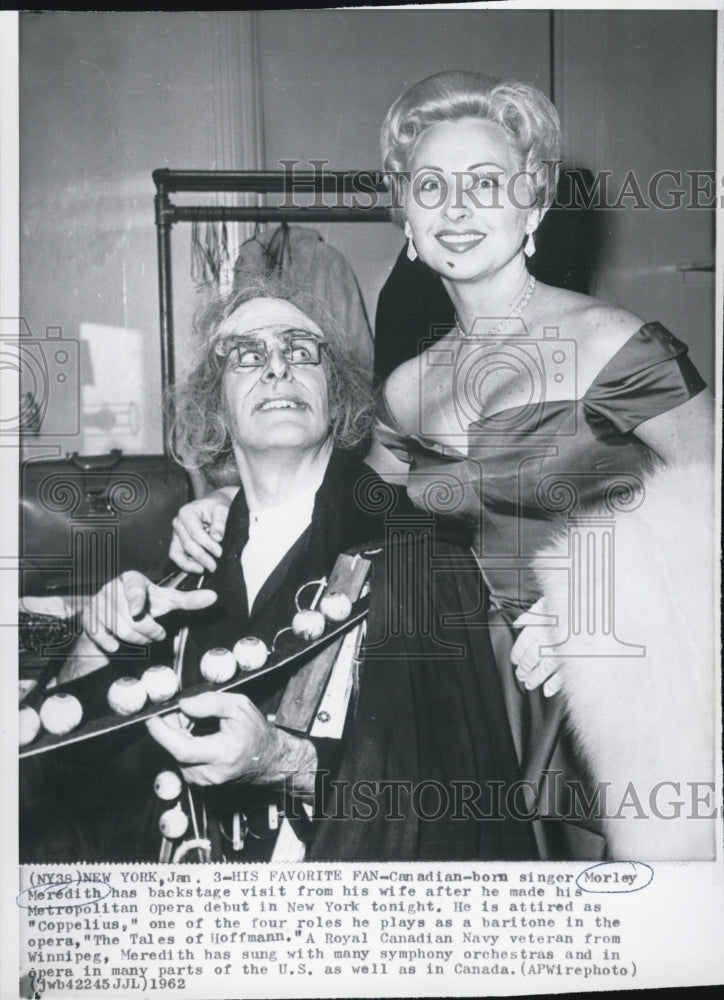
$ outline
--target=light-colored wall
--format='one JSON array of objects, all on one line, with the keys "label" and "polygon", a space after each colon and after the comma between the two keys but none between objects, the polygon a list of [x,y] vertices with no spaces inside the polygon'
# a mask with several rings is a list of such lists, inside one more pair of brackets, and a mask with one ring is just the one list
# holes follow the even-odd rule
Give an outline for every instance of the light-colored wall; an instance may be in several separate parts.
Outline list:
[{"label": "light-colored wall", "polygon": [[[20,17],[21,310],[36,337],[43,337],[46,326],[61,326],[65,337],[78,338],[82,323],[98,324],[113,329],[139,330],[143,333],[144,435],[137,440],[135,451],[161,451],[158,283],[152,173],[158,166],[213,169],[230,166],[218,92],[221,66],[243,15],[214,12],[150,13],[53,13]],[[194,300],[190,278],[190,226],[174,233],[174,283],[177,294],[181,363]],[[78,450],[78,440],[60,440],[62,450]]]},{"label": "light-colored wall", "polygon": [[[621,199],[625,208],[601,213],[602,252],[593,290],[603,298],[621,303],[647,319],[658,319],[689,344],[694,361],[709,381],[714,377],[714,273],[703,271],[681,271],[680,265],[714,264],[714,212],[692,208],[686,201],[673,210],[632,207],[650,202],[650,180],[663,170],[679,172],[684,183],[687,171],[713,171],[715,167],[715,94],[716,14],[711,11],[561,11],[555,15],[555,100],[560,113],[568,163],[596,171],[610,171],[609,190],[614,203],[625,188],[626,178],[630,171],[643,195]],[[659,189],[664,196],[676,182],[663,180]]]},{"label": "light-colored wall", "polygon": [[[77,338],[82,322],[144,332],[145,433],[138,450],[154,451],[161,448],[157,268],[151,172],[156,167],[228,169],[228,112],[216,91],[229,81],[229,38],[243,15],[228,12],[140,13],[53,13],[20,15],[21,101],[21,308],[37,337],[49,326],[62,326],[65,336]],[[377,132],[388,103],[408,84],[426,74],[455,66],[525,74],[545,89],[548,85],[547,13],[415,13],[370,10],[258,12],[258,46],[268,168],[276,168],[279,158],[327,158],[333,168],[377,167],[379,158]],[[334,243],[352,260],[372,318],[377,294],[403,240],[391,224],[335,226]],[[175,226],[173,244],[178,363],[183,367],[194,297],[190,280],[190,225]],[[62,448],[76,450],[78,441],[62,440]]]},{"label": "light-colored wall", "polygon": [[[161,447],[157,268],[151,171],[157,167],[216,169],[230,166],[227,137],[234,107],[220,115],[219,87],[228,86],[242,14],[233,12],[127,13],[53,13],[20,15],[21,209],[21,306],[37,337],[49,326],[61,326],[66,336],[77,337],[82,322],[143,332],[146,433],[138,450],[154,451]],[[389,102],[415,79],[450,67],[525,77],[549,91],[551,17],[547,11],[369,11],[260,11],[256,16],[267,169],[276,168],[280,158],[325,159],[334,170],[378,165],[378,128]],[[713,13],[557,12],[554,22],[555,98],[561,109],[571,162],[578,166],[650,173],[658,169],[713,169],[714,31]],[[695,361],[710,374],[713,333],[713,280],[705,275],[687,285],[674,265],[711,259],[712,220],[704,213],[612,213],[598,286],[600,292],[665,323],[692,343]],[[377,293],[402,243],[401,234],[390,223],[318,226],[351,259],[373,317]],[[184,223],[174,228],[174,277],[179,360],[182,367],[194,298],[190,278],[190,227]]]},{"label": "light-colored wall", "polygon": [[[279,159],[327,159],[330,169],[379,168],[379,128],[390,103],[410,85],[428,75],[445,70],[458,69],[528,79],[549,94],[549,14],[542,12],[372,10],[332,11],[264,11],[258,16],[260,65],[264,109],[266,168],[279,170]],[[404,239],[394,225],[331,224],[317,226],[322,235],[346,255],[356,271],[372,320],[377,296]]]}]

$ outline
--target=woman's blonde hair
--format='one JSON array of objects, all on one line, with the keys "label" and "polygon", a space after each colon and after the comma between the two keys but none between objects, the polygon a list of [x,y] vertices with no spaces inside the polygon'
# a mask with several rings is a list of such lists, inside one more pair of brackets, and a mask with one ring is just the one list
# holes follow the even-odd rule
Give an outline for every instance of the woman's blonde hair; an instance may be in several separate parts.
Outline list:
[{"label": "woman's blonde hair", "polygon": [[[409,164],[419,139],[433,125],[469,117],[497,123],[508,136],[520,170],[532,178],[533,206],[546,210],[554,201],[560,164],[561,136],[558,113],[548,98],[533,85],[522,81],[493,78],[475,72],[449,71],[430,76],[412,86],[392,104],[383,122],[380,137],[383,167],[393,194],[393,206],[402,205],[405,174],[409,177]],[[401,213],[396,211],[397,221],[401,221]]]}]

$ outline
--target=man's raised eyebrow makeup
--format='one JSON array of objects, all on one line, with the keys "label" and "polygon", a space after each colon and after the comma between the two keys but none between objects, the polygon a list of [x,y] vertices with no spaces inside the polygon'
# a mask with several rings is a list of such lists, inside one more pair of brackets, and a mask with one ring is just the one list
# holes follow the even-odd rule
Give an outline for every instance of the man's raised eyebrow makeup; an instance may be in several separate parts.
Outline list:
[{"label": "man's raised eyebrow makeup", "polygon": [[256,330],[246,331],[242,333],[237,333],[230,331],[226,336],[235,337],[238,339],[251,340],[262,340],[264,335],[309,337],[316,339],[323,339],[319,334],[314,331],[299,327],[283,327],[279,329],[272,326],[268,326]]}]

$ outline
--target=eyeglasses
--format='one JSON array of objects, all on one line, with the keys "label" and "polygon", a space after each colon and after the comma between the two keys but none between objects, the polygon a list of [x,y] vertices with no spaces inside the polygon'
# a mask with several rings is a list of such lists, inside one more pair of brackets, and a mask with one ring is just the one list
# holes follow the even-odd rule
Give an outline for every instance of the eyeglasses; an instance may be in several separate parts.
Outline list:
[{"label": "eyeglasses", "polygon": [[[218,356],[226,358],[231,357],[234,368],[249,368],[266,367],[269,361],[269,348],[264,340],[254,338],[229,336],[221,339],[214,346],[214,351]],[[321,360],[321,350],[325,342],[304,331],[289,331],[277,335],[283,357],[287,365],[318,365]]]}]

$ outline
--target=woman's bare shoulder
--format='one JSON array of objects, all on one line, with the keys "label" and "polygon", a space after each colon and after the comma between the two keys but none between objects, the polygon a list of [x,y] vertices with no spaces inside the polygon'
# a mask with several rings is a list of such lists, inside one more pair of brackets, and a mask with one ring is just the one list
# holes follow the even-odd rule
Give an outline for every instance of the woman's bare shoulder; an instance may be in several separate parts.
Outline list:
[{"label": "woman's bare shoulder", "polygon": [[559,338],[575,340],[579,354],[579,360],[587,370],[599,371],[645,323],[643,319],[620,305],[567,290],[545,286],[546,292],[540,322],[543,327],[557,327]]}]

